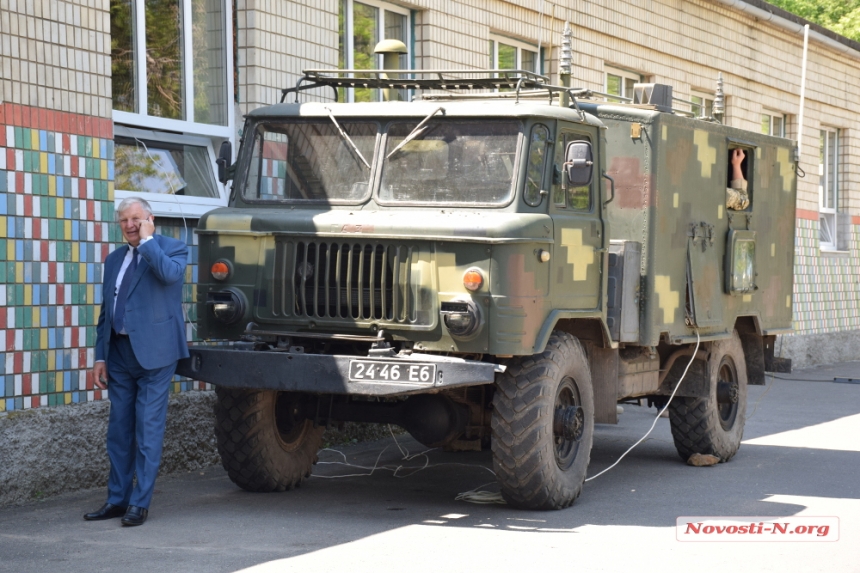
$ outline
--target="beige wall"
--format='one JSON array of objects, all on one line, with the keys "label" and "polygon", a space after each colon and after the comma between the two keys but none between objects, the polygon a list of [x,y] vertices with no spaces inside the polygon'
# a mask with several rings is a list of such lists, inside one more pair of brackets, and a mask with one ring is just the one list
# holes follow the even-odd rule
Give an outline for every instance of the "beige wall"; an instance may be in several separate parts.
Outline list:
[{"label": "beige wall", "polygon": [[[486,67],[488,42],[491,34],[506,36],[535,44],[540,40],[551,56],[549,68],[555,74],[558,45],[565,19],[571,22],[574,38],[574,85],[602,90],[605,64],[641,73],[651,81],[671,84],[677,97],[689,97],[691,90],[713,92],[718,72],[722,72],[728,103],[727,122],[739,127],[758,131],[763,108],[789,114],[789,133],[796,131],[803,38],[708,0],[598,0],[569,7],[539,0],[416,0],[398,5],[415,9],[415,68]],[[245,110],[277,101],[281,87],[293,86],[303,67],[337,67],[338,0],[320,0],[313,9],[298,1],[249,0],[239,14],[240,100]],[[856,134],[860,123],[860,114],[851,103],[860,91],[860,61],[810,41],[802,166],[809,176],[799,181],[799,209],[818,210],[818,131],[820,124],[845,129],[844,151],[854,157],[859,150]],[[842,207],[860,214],[860,168],[846,161]]]},{"label": "beige wall", "polygon": [[110,29],[109,2],[101,0],[3,0],[0,4],[0,101],[107,118],[111,116],[110,83]]}]

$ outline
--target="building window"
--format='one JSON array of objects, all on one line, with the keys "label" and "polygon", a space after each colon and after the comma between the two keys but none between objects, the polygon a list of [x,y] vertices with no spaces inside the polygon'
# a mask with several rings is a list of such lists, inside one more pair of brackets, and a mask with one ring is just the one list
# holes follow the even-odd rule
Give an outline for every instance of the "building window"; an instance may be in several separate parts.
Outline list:
[{"label": "building window", "polygon": [[611,95],[620,96],[620,98],[607,97],[607,101],[620,102],[627,101],[632,102],[634,91],[634,84],[642,82],[642,75],[637,73],[611,68],[606,68],[605,73],[605,93]]},{"label": "building window", "polygon": [[[339,69],[367,70],[383,68],[382,56],[374,53],[374,49],[377,43],[384,39],[400,40],[407,46],[407,53],[400,55],[399,69],[410,69],[411,55],[411,22],[409,10],[398,6],[373,0],[342,0],[339,10]],[[379,101],[381,97],[380,90],[365,88],[358,88],[349,90],[339,90],[340,101]],[[401,99],[407,99],[405,90],[398,90]]]},{"label": "building window", "polygon": [[785,137],[785,115],[778,112],[774,112],[766,110],[761,114],[761,130],[763,134],[781,137]]},{"label": "building window", "polygon": [[118,202],[129,196],[145,197],[157,215],[181,217],[198,217],[216,205],[224,205],[223,188],[217,181],[214,170],[215,160],[210,138],[205,137],[170,134],[157,131],[115,126],[115,201]]},{"label": "building window", "polygon": [[707,118],[713,116],[713,108],[714,98],[713,94],[708,94],[704,92],[693,91],[690,99],[692,103],[691,107],[691,111],[694,117],[702,117]]},{"label": "building window", "polygon": [[819,231],[820,247],[825,250],[837,250],[837,214],[839,179],[839,141],[840,129],[820,129],[819,195],[820,204],[819,217],[820,227]]},{"label": "building window", "polygon": [[111,0],[111,40],[113,109],[146,117],[161,118],[214,125],[226,126],[228,118],[227,57],[226,11],[222,0],[149,0],[142,2],[127,0]]},{"label": "building window", "polygon": [[542,74],[542,63],[539,56],[537,46],[502,37],[491,36],[489,43],[489,69],[512,69],[523,70],[539,74]]},{"label": "building window", "polygon": [[[111,76],[114,120],[116,124],[116,201],[132,193],[143,194],[161,215],[163,206],[168,212],[175,212],[175,199],[162,204],[167,194],[184,195],[182,202],[193,196],[205,201],[199,208],[192,200],[184,214],[197,216],[214,206],[226,204],[226,194],[221,184],[215,184],[214,148],[223,141],[233,139],[233,119],[229,104],[233,97],[233,84],[228,73],[232,66],[232,34],[225,33],[232,28],[232,3],[219,0],[148,0],[144,2],[129,0],[111,0]],[[190,136],[202,150],[198,153],[166,147],[157,142],[177,141]],[[124,125],[146,134],[148,152],[144,154],[133,139],[120,137]],[[186,165],[193,170],[205,168],[209,170],[204,188],[197,187],[201,180],[189,175],[176,178]],[[139,168],[145,159],[154,176],[141,179]],[[156,181],[173,184],[159,191],[154,191]],[[182,181],[188,182],[188,187],[176,187]],[[196,160],[181,159],[193,156]]]}]

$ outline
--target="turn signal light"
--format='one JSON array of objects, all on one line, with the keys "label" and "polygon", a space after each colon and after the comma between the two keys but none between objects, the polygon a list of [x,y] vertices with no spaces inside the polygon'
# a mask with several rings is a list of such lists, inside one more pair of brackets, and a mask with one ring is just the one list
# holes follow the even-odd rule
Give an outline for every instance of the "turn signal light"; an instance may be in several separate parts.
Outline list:
[{"label": "turn signal light", "polygon": [[229,275],[230,269],[228,265],[225,261],[216,261],[211,267],[210,271],[213,278],[217,280],[222,281],[226,279]]},{"label": "turn signal light", "polygon": [[468,269],[464,275],[463,283],[465,288],[471,291],[476,291],[481,288],[484,279],[479,269]]}]

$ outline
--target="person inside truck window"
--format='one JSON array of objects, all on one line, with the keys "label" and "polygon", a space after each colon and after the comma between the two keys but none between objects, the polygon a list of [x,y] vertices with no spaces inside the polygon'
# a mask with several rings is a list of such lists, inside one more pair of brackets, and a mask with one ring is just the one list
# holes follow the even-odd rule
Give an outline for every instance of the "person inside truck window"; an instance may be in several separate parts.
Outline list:
[{"label": "person inside truck window", "polygon": [[738,147],[729,151],[730,169],[730,183],[727,189],[727,195],[726,204],[728,209],[737,210],[743,210],[747,208],[749,204],[749,198],[747,190],[747,181],[744,175],[743,164],[746,157],[746,152]]}]

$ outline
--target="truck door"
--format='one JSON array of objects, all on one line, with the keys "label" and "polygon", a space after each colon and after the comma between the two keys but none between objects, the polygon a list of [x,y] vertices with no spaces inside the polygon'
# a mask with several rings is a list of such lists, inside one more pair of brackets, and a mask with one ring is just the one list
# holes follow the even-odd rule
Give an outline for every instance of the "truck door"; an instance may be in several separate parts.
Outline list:
[{"label": "truck door", "polygon": [[[603,225],[600,216],[599,194],[600,174],[598,165],[596,132],[560,123],[556,141],[553,180],[550,205],[550,213],[554,222],[554,241],[552,261],[551,289],[557,308],[584,310],[597,309],[600,303],[603,261]],[[575,186],[568,182],[564,167],[566,151],[571,142],[586,141],[592,145],[593,161],[591,182],[587,185]]]}]

